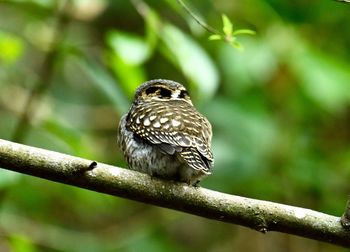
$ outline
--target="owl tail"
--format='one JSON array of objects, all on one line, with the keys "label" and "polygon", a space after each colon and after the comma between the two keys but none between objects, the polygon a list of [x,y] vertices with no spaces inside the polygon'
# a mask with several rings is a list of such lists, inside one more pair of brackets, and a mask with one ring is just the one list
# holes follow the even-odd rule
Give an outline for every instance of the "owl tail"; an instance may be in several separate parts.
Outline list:
[{"label": "owl tail", "polygon": [[196,170],[201,170],[205,173],[211,174],[210,173],[211,167],[212,162],[210,161],[198,152],[196,148],[190,147],[186,148],[182,148],[184,149],[179,153],[180,155],[190,167]]}]

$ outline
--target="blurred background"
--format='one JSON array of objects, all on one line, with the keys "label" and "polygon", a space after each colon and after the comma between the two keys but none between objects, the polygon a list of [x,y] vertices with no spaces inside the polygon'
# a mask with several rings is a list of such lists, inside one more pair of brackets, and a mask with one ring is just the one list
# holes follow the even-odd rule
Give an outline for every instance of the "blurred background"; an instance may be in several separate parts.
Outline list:
[{"label": "blurred background", "polygon": [[[59,1],[51,0],[0,0],[0,138],[86,158],[122,167],[126,165],[116,144],[116,131],[119,119],[128,109],[134,92],[138,85],[147,80],[157,78],[173,79],[184,84],[189,90],[196,106],[212,123],[214,132],[213,149],[216,160],[214,174],[200,184],[204,187],[228,193],[309,208],[338,216],[342,214],[349,191],[350,159],[350,5],[330,0],[316,1],[300,1],[252,0],[245,1],[209,0],[185,1],[193,12],[208,24],[217,29],[222,29],[221,14],[226,14],[232,21],[235,29],[245,28],[255,30],[258,35],[238,37],[245,49],[242,53],[223,41],[208,41],[209,33],[196,23],[175,0],[134,0],[130,1],[84,0]],[[210,251],[215,252],[238,251],[346,251],[339,247],[281,233],[269,233],[265,235],[249,229],[97,193],[11,172],[0,170],[0,251],[32,252],[41,251]]]}]

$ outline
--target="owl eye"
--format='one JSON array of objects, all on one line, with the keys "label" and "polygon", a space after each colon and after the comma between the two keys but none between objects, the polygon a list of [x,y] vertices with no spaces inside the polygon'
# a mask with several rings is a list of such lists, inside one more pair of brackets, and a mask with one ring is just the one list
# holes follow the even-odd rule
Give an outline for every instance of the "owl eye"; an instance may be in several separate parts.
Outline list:
[{"label": "owl eye", "polygon": [[156,93],[159,88],[160,87],[149,87],[149,88],[145,90],[146,95],[155,94],[156,94]]},{"label": "owl eye", "polygon": [[172,91],[168,89],[162,87],[156,86],[152,86],[154,87],[150,87],[144,91],[147,96],[157,96],[161,98],[171,98]]},{"label": "owl eye", "polygon": [[179,98],[187,98],[189,96],[187,91],[186,90],[182,90],[179,95]]},{"label": "owl eye", "polygon": [[160,90],[159,95],[160,93],[160,97],[165,98],[171,98],[172,91],[168,89],[162,88],[158,89]]}]

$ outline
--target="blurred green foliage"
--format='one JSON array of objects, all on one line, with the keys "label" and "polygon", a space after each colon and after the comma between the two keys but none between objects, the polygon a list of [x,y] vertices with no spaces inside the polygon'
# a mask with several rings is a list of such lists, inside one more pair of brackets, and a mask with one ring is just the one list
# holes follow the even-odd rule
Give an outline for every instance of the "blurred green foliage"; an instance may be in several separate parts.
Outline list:
[{"label": "blurred green foliage", "polygon": [[[43,78],[43,73],[53,71],[48,81],[49,89],[34,101],[34,113],[30,115],[29,129],[22,141],[27,144],[125,167],[125,163],[116,145],[116,130],[119,119],[127,110],[136,87],[144,81],[155,78],[173,79],[187,86],[198,109],[210,119],[214,131],[213,148],[216,161],[213,175],[203,181],[202,186],[229,193],[305,207],[341,216],[349,190],[350,160],[350,25],[348,21],[350,5],[333,1],[282,1],[268,0],[232,1],[220,0],[186,1],[190,8],[204,21],[217,29],[222,29],[221,15],[225,13],[238,29],[243,27],[257,31],[257,36],[243,36],[239,38],[246,50],[241,53],[222,41],[208,42],[209,34],[192,19],[174,0],[160,1],[109,1],[105,0],[73,1],[36,0],[28,1],[3,1],[0,6],[0,138],[11,140],[31,91]],[[88,191],[6,171],[0,169],[0,251],[30,252],[39,251],[276,251],[345,251],[337,247],[283,234],[262,234],[239,227]],[[46,64],[48,57],[54,64]]]}]

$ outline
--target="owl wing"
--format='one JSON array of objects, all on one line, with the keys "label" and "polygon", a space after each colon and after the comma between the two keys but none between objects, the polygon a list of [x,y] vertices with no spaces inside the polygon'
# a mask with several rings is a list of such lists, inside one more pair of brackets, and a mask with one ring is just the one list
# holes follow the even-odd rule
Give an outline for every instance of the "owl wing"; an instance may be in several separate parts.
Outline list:
[{"label": "owl wing", "polygon": [[213,156],[210,147],[212,132],[211,126],[207,119],[200,114],[192,105],[184,101],[175,100],[171,100],[162,102],[152,101],[142,105],[134,105],[129,114],[127,127],[140,137],[150,142],[159,146],[162,151],[172,155],[176,152],[187,162],[189,166],[195,169],[201,169],[205,171],[209,171],[213,160]]}]

